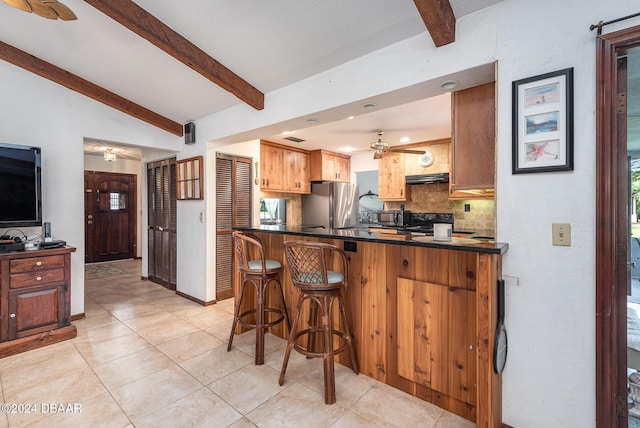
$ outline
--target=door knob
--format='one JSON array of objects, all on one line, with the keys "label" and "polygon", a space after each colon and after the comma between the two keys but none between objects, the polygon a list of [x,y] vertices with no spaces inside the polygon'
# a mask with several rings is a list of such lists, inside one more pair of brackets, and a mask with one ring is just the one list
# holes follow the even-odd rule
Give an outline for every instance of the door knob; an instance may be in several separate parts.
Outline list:
[{"label": "door knob", "polygon": [[87,223],[88,224],[90,225],[93,224],[92,220],[88,220]]}]

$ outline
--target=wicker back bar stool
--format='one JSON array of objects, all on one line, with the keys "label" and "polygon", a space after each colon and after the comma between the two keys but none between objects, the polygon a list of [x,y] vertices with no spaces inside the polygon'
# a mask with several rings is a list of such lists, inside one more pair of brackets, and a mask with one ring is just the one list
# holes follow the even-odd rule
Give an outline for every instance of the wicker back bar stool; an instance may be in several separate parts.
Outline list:
[{"label": "wicker back bar stool", "polygon": [[[264,365],[264,339],[265,329],[276,325],[284,320],[290,332],[291,326],[279,277],[283,269],[282,264],[275,260],[266,259],[263,245],[260,239],[255,235],[238,231],[233,231],[232,236],[237,258],[237,265],[242,277],[235,303],[234,317],[228,344],[227,351],[231,351],[235,330],[238,324],[245,328],[256,328],[255,365]],[[265,307],[268,285],[273,282],[282,305],[282,309]],[[243,299],[249,285],[253,286],[255,291],[256,307],[241,312]],[[270,321],[265,318],[268,313],[277,314],[276,318]],[[247,319],[253,314],[256,322],[251,322]],[[251,260],[251,254],[258,254],[257,258]]]},{"label": "wicker back bar stool", "polygon": [[[345,253],[337,247],[326,243],[302,241],[288,241],[284,243],[285,254],[293,284],[300,292],[292,324],[278,384],[283,385],[290,353],[293,349],[308,357],[322,357],[324,364],[324,381],[325,403],[332,404],[336,402],[334,364],[334,355],[348,349],[350,360],[354,373],[359,373],[352,337],[341,291],[347,287],[347,261]],[[298,331],[299,318],[304,301],[310,301],[310,307],[308,328]],[[344,331],[339,331],[333,326],[332,315],[333,302],[337,300],[339,307],[339,311]],[[332,261],[337,253],[342,263],[343,273],[328,269],[328,262]],[[316,350],[316,334],[321,335],[322,350]],[[306,334],[306,346],[301,345],[295,341]],[[338,347],[334,348],[334,336],[339,338]]]}]

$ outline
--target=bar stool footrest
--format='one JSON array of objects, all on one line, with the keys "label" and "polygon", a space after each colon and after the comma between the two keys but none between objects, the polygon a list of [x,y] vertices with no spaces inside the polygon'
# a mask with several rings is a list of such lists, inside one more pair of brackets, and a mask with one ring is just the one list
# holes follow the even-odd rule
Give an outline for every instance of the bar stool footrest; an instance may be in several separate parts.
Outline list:
[{"label": "bar stool footrest", "polygon": [[[322,334],[323,329],[319,327],[311,327],[304,330],[299,331],[294,335],[293,344],[293,348],[298,352],[309,357],[315,358],[323,356],[324,352],[318,352],[310,351],[305,347],[296,343],[296,340],[301,337],[313,333],[318,334]],[[338,347],[333,349],[333,355],[338,354],[343,351],[347,349],[349,342],[344,333],[334,329],[332,329],[332,335],[338,336],[342,343]]]}]

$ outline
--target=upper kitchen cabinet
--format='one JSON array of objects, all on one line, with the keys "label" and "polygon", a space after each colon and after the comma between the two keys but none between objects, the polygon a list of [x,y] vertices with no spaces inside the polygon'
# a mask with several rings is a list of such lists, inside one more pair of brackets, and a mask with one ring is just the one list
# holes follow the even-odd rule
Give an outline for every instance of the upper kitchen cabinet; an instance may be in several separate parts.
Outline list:
[{"label": "upper kitchen cabinet", "polygon": [[350,156],[323,150],[313,150],[310,155],[311,159],[311,181],[335,181],[350,182]]},{"label": "upper kitchen cabinet", "polygon": [[410,199],[409,187],[406,183],[405,174],[405,154],[397,152],[385,152],[379,162],[379,178],[378,199],[382,201],[405,201]]},{"label": "upper kitchen cabinet", "polygon": [[285,149],[284,154],[284,190],[293,193],[310,193],[310,171],[309,167],[310,161],[310,154],[290,149]]},{"label": "upper kitchen cabinet", "polygon": [[283,186],[284,175],[283,171],[284,165],[284,149],[280,146],[265,143],[262,140],[260,146],[261,169],[260,186],[261,190],[282,190]]},{"label": "upper kitchen cabinet", "polygon": [[490,199],[494,198],[495,166],[495,83],[491,82],[486,84],[452,93],[452,139],[450,161],[451,162],[449,199]]},{"label": "upper kitchen cabinet", "polygon": [[264,191],[279,191],[291,193],[310,193],[310,181],[309,168],[310,160],[308,151],[296,149],[262,140],[260,146],[260,150],[261,166],[260,189]]}]

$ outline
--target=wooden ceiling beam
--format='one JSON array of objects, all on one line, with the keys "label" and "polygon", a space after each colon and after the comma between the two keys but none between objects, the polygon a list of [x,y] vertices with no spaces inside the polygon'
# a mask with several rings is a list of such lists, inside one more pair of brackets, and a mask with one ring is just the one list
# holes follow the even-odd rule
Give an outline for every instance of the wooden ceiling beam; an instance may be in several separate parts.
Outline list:
[{"label": "wooden ceiling beam", "polygon": [[0,59],[15,65],[95,100],[180,137],[184,136],[184,129],[182,124],[173,121],[126,99],[95,84],[19,49],[0,41]]},{"label": "wooden ceiling beam", "polygon": [[262,110],[264,106],[264,94],[237,75],[179,34],[142,8],[130,0],[84,0],[89,4],[122,25],[156,46],[243,101],[258,110]]},{"label": "wooden ceiling beam", "polygon": [[456,19],[450,4],[449,0],[413,0],[433,40],[436,48],[451,43],[455,41],[455,31]]}]

